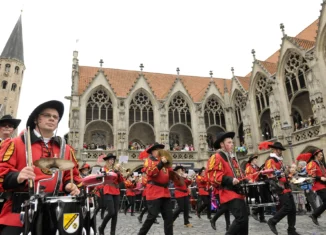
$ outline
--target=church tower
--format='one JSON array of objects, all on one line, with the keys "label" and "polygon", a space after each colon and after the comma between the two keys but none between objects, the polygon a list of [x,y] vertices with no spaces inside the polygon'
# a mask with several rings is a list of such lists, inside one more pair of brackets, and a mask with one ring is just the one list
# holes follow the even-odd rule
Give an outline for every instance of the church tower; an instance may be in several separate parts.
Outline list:
[{"label": "church tower", "polygon": [[0,56],[0,105],[2,106],[1,111],[2,114],[10,114],[16,118],[19,101],[21,90],[22,81],[25,68],[24,61],[23,45],[22,28],[22,21],[20,16],[5,46]]}]

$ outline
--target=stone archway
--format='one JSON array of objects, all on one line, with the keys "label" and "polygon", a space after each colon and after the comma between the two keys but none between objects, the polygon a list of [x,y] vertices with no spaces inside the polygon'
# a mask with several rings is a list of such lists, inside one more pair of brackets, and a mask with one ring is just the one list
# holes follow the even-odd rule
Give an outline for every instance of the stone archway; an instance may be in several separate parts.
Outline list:
[{"label": "stone archway", "polygon": [[180,151],[183,147],[183,146],[187,144],[188,146],[193,145],[193,139],[192,134],[190,130],[186,125],[181,124],[177,124],[173,126],[172,126],[170,130],[169,140],[170,148],[171,149],[173,149],[176,143],[180,148]]},{"label": "stone archway", "polygon": [[207,128],[207,143],[209,148],[212,149],[213,149],[213,145],[216,140],[216,137],[217,133],[226,131],[221,127],[219,126],[209,126],[211,127]]},{"label": "stone archway", "polygon": [[260,118],[260,126],[261,130],[262,140],[268,140],[273,138],[272,119],[271,121],[270,113],[270,109],[266,109],[262,114]]},{"label": "stone archway", "polygon": [[107,122],[103,121],[93,121],[87,125],[84,136],[84,142],[88,145],[93,145],[93,149],[97,147],[99,147],[103,149],[105,149],[114,145],[114,141],[112,129],[110,125]]},{"label": "stone archway", "polygon": [[[292,115],[294,127],[296,127],[295,130],[314,125],[313,114],[313,113],[310,101],[309,93],[308,91],[304,91],[299,93],[299,94],[295,96],[292,102],[292,110],[296,110],[296,112],[291,114]],[[298,120],[301,120],[300,123],[298,123]]]},{"label": "stone archway", "polygon": [[155,143],[155,135],[153,129],[149,124],[139,122],[134,124],[130,127],[128,139],[129,144],[131,147],[133,143],[137,143],[137,145],[143,145],[142,147],[152,144],[154,141]]}]

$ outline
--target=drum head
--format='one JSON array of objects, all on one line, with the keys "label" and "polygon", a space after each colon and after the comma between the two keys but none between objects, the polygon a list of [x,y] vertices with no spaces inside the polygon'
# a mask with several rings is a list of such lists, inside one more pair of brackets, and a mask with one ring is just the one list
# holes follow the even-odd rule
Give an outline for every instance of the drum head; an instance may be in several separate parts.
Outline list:
[{"label": "drum head", "polygon": [[96,184],[101,182],[104,176],[105,175],[101,175],[95,174],[94,175],[90,175],[85,177],[82,179],[83,185],[87,186]]}]

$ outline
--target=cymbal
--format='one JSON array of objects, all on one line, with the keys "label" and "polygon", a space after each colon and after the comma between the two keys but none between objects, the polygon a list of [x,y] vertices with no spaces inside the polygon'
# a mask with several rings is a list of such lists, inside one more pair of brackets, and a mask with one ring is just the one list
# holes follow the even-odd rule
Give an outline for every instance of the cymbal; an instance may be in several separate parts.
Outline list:
[{"label": "cymbal", "polygon": [[72,161],[63,159],[55,158],[41,158],[41,159],[34,161],[34,163],[33,164],[41,169],[45,169],[48,170],[52,168],[56,168],[62,171],[69,170],[73,168],[74,167],[74,163]]}]

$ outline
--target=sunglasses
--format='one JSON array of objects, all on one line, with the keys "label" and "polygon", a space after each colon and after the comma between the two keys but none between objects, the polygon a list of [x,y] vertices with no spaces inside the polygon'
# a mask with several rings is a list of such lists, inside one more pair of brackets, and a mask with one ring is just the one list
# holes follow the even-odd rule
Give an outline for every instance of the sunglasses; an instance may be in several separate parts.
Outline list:
[{"label": "sunglasses", "polygon": [[0,124],[0,128],[1,127],[14,128],[14,125],[12,124],[8,124],[4,123],[6,124]]}]

